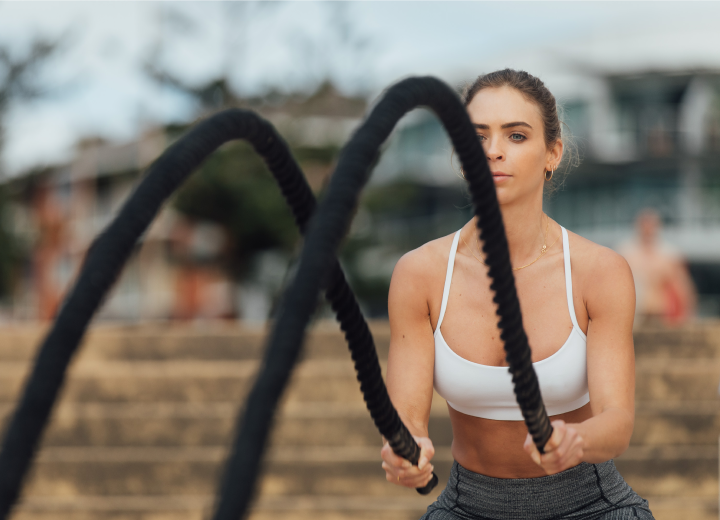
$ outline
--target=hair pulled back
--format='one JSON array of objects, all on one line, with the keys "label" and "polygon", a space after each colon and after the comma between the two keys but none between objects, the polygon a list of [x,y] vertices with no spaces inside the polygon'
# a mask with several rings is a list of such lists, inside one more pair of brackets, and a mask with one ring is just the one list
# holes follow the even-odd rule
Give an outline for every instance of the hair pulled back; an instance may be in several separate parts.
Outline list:
[{"label": "hair pulled back", "polygon": [[543,122],[544,138],[547,149],[551,149],[559,139],[563,139],[565,151],[564,156],[568,158],[570,163],[577,166],[578,160],[577,154],[569,137],[564,135],[558,112],[558,106],[554,96],[540,79],[524,71],[507,68],[479,76],[463,90],[462,99],[466,108],[478,92],[487,88],[511,87],[521,93],[527,99],[535,103],[539,108]]}]

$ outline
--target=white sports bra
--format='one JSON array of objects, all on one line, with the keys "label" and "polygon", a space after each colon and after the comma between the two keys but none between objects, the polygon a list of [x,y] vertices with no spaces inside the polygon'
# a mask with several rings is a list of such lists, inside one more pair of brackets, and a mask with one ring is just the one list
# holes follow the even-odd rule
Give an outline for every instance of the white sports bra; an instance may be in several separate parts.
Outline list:
[{"label": "white sports bra", "polygon": [[[472,362],[456,354],[448,345],[442,335],[441,326],[446,309],[460,231],[455,234],[449,258],[440,313],[434,336],[435,346],[434,387],[453,409],[468,415],[495,420],[518,421],[523,419],[513,391],[512,379],[508,367],[484,365]],[[548,415],[552,416],[578,409],[589,402],[586,359],[586,336],[578,325],[572,297],[572,281],[567,230],[562,228],[565,280],[568,306],[573,328],[568,338],[559,350],[547,358],[532,364],[537,374],[542,396]]]}]

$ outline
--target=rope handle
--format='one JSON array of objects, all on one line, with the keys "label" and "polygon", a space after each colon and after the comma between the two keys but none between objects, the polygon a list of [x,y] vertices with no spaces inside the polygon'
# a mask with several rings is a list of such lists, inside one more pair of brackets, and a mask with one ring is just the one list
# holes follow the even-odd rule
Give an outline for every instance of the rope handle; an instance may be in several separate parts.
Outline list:
[{"label": "rope handle", "polygon": [[[251,111],[231,109],[216,114],[197,124],[161,155],[150,167],[142,180],[111,223],[91,244],[77,280],[69,292],[49,333],[40,347],[37,359],[17,407],[8,425],[0,454],[0,519],[5,519],[19,494],[24,477],[64,380],[67,367],[79,344],[92,317],[129,257],[138,239],[147,228],[166,199],[212,152],[225,142],[236,139],[246,139],[265,161],[292,211],[299,229],[304,232],[316,205],[315,199],[303,174],[283,140],[270,123]],[[338,262],[334,259],[330,270],[334,276],[327,289],[327,295],[345,332],[365,399],[379,429],[387,433],[405,430],[413,446],[414,440],[398,417],[387,396],[378,400],[374,391],[378,384],[385,390],[372,336]],[[255,438],[256,453],[261,455],[265,434],[261,428],[260,436]],[[265,411],[273,412],[275,407],[272,403]],[[247,490],[253,490],[254,475]],[[390,424],[380,417],[391,417]]]},{"label": "rope handle", "polygon": [[[361,192],[377,162],[380,150],[399,120],[408,112],[419,107],[430,108],[440,119],[459,157],[469,185],[487,264],[501,333],[517,400],[529,432],[541,452],[552,431],[532,364],[510,262],[508,245],[493,179],[483,150],[466,110],[455,92],[443,82],[431,77],[405,79],[389,88],[344,148],[321,203],[309,223],[302,252],[294,278],[284,293],[267,345],[265,370],[259,375],[248,401],[244,416],[237,425],[235,441],[213,520],[236,520],[246,514],[261,459],[258,446],[262,446],[273,416],[271,408],[277,404],[301,349],[307,326],[315,309],[320,288],[328,286],[328,274],[334,270],[337,250],[349,226]],[[374,349],[355,350],[350,347],[365,400],[378,429],[387,440],[407,431],[389,401]],[[365,323],[357,328],[343,328],[347,337],[354,335],[371,344],[372,338]],[[392,446],[396,454],[410,460],[401,453]],[[370,374],[369,378],[361,378],[361,373]],[[409,439],[404,446],[412,447]]]},{"label": "rope handle", "polygon": [[343,150],[324,199],[314,215],[315,199],[286,145],[271,125],[252,112],[234,109],[224,111],[196,125],[156,161],[110,225],[93,241],[78,279],[60,308],[59,315],[43,342],[20,401],[8,425],[0,454],[0,520],[5,519],[19,494],[22,482],[65,377],[65,372],[94,313],[119,274],[137,242],[167,198],[204,159],[223,143],[233,139],[247,139],[265,160],[291,206],[306,241],[296,274],[284,296],[268,342],[264,361],[237,426],[236,438],[227,464],[214,517],[218,520],[236,520],[246,514],[275,410],[301,349],[305,329],[315,308],[319,291],[323,286],[344,330],[367,407],[381,435],[399,441],[391,446],[397,455],[409,460],[420,450],[389,400],[370,330],[340,269],[336,253],[362,189],[378,157],[379,149],[401,117],[410,110],[421,106],[429,107],[440,118],[459,156],[470,187],[497,306],[497,313],[516,396],[529,431],[541,453],[552,432],[531,360],[509,260],[509,251],[493,182],[483,153],[464,106],[449,86],[434,78],[410,78],[392,86]]},{"label": "rope handle", "polygon": [[[437,475],[433,472],[430,480],[424,487],[420,487],[416,488],[417,492],[422,495],[426,495],[430,493],[437,485],[439,481]],[[408,460],[415,466],[418,466],[420,449],[416,442],[415,445],[417,448],[417,455]]]}]

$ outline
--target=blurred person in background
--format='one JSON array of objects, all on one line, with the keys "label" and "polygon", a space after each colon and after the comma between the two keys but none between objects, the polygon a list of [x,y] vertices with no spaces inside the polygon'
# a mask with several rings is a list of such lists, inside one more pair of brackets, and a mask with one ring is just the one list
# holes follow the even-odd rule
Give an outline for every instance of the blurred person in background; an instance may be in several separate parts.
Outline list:
[{"label": "blurred person in background", "polygon": [[618,251],[627,259],[633,274],[636,290],[636,325],[654,324],[681,325],[694,317],[696,302],[696,290],[683,259],[660,240],[661,220],[657,212],[651,209],[645,209],[638,214],[636,221],[636,235],[634,239],[622,245]]}]

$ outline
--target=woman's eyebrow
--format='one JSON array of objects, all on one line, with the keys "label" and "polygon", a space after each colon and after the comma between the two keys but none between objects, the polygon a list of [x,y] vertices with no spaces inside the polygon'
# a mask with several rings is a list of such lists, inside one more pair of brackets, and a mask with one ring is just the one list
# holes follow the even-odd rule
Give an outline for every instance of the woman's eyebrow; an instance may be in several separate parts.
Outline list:
[{"label": "woman's eyebrow", "polygon": [[[512,122],[501,125],[501,129],[504,129],[519,126],[524,126],[532,129],[532,126],[525,122],[519,121],[515,121],[517,122]],[[474,124],[473,126],[477,129],[485,130],[489,130],[489,125],[485,124]]]}]

